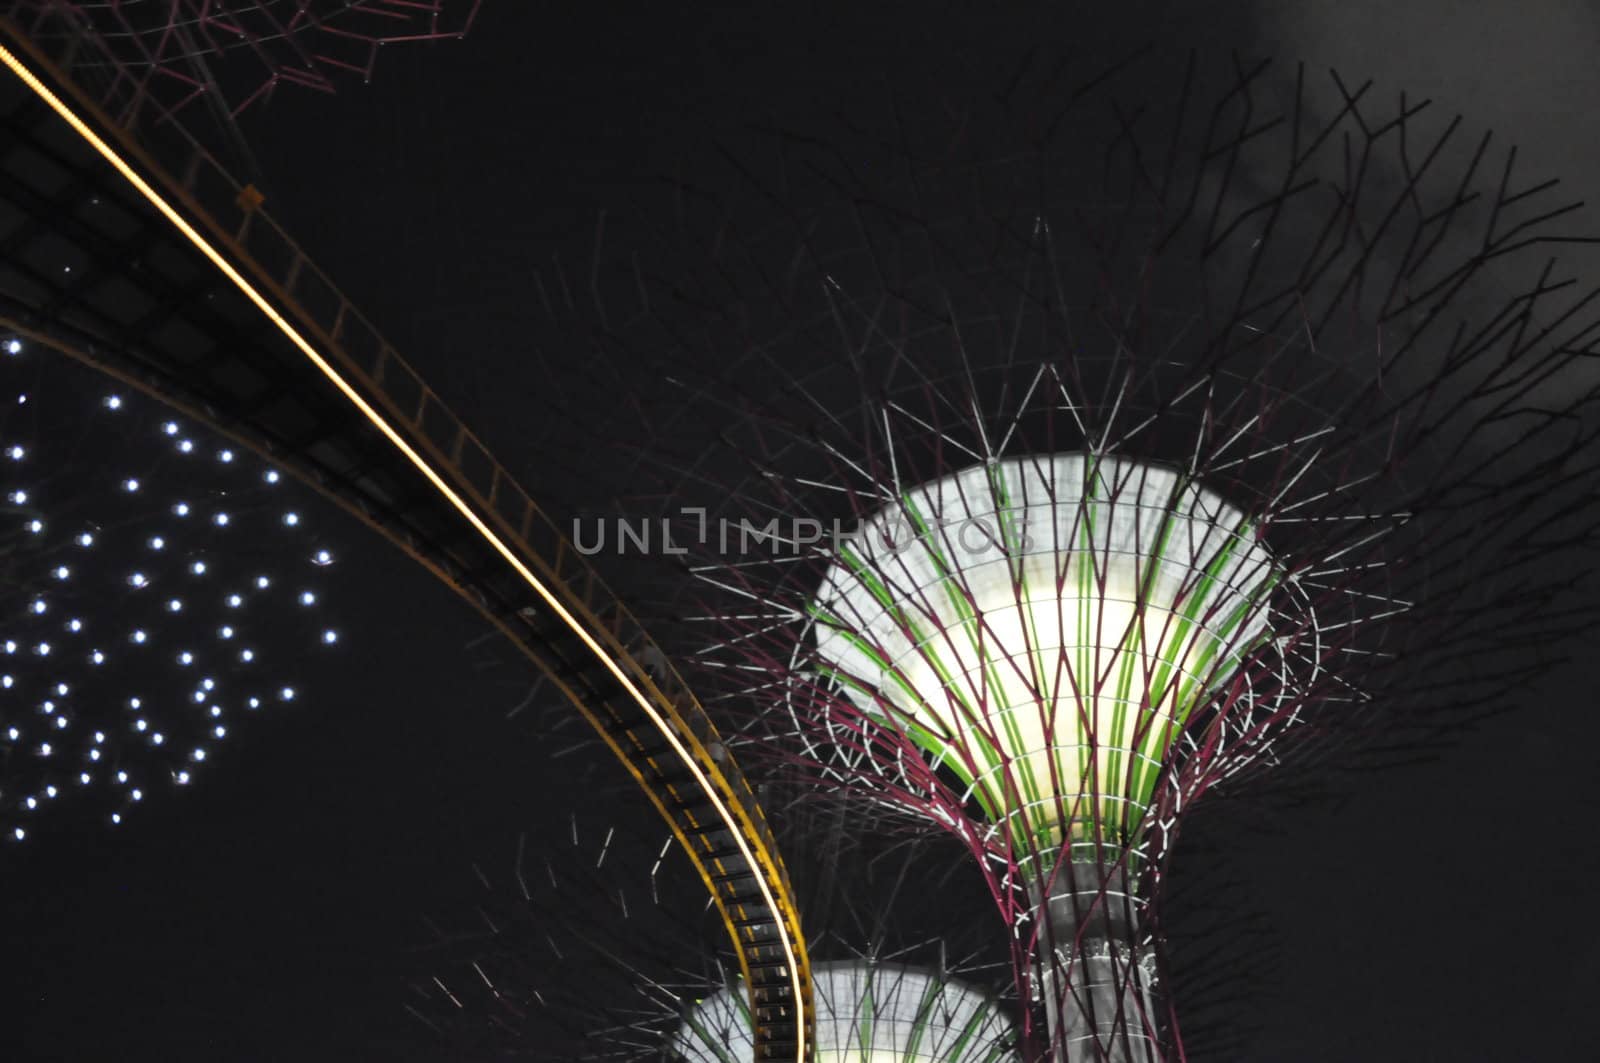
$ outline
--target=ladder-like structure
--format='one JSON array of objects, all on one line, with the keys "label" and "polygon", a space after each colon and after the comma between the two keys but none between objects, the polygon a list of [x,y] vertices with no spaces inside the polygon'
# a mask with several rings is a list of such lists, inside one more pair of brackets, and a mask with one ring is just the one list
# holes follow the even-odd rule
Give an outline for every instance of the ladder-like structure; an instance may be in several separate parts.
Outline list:
[{"label": "ladder-like structure", "polygon": [[0,326],[97,368],[202,420],[299,476],[379,531],[452,587],[511,638],[594,726],[668,822],[710,890],[739,952],[752,999],[758,1059],[802,1062],[808,1057],[812,1020],[809,964],[790,885],[763,813],[699,703],[587,561],[480,443],[264,212],[256,190],[240,186],[171,122],[136,131],[119,125],[73,79],[83,48],[48,55],[13,23],[0,21]]}]

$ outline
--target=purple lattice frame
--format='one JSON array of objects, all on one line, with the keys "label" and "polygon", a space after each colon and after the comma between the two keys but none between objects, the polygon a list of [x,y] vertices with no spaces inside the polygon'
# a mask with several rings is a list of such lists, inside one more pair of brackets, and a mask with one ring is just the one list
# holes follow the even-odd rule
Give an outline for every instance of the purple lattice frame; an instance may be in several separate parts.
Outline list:
[{"label": "purple lattice frame", "polygon": [[470,29],[482,0],[260,0],[225,4],[207,0],[7,0],[3,13],[26,33],[57,51],[52,42],[64,39],[82,42],[75,56],[75,78],[98,93],[101,106],[123,123],[151,108],[169,115],[209,95],[234,116],[269,96],[281,84],[332,92],[341,76],[371,79],[381,50],[387,45],[461,38]]}]

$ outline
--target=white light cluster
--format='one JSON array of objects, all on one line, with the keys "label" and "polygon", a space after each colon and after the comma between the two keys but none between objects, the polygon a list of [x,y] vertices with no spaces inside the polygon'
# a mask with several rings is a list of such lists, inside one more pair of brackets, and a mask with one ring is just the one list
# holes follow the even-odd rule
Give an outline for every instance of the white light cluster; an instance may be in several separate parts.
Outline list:
[{"label": "white light cluster", "polygon": [[262,468],[251,455],[210,441],[205,426],[176,421],[138,394],[108,394],[92,372],[0,336],[0,426],[0,493],[10,504],[0,521],[12,571],[0,598],[0,647],[9,657],[0,685],[0,831],[17,842],[35,836],[56,806],[90,807],[98,822],[118,824],[144,796],[197,782],[241,714],[296,697],[280,666],[297,664],[306,649],[339,642],[339,633],[305,608],[320,601],[320,591],[307,587],[334,558],[314,537],[304,499],[291,509],[277,470]]}]

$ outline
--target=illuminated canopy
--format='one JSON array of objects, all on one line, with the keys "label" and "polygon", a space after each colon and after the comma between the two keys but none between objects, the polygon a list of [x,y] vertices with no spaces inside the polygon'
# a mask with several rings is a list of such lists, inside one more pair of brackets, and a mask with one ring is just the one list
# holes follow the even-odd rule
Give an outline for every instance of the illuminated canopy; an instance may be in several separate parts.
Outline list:
[{"label": "illuminated canopy", "polygon": [[[934,972],[896,964],[856,961],[816,964],[813,969],[816,1010],[815,1063],[1013,1063],[1016,1059],[1014,1025],[991,995]],[[706,997],[691,1008],[669,1042],[669,1058],[690,1063],[742,1063],[754,1057],[747,995],[741,986],[731,986]]]},{"label": "illuminated canopy", "polygon": [[973,468],[908,490],[872,517],[838,553],[813,602],[818,658],[864,712],[903,730],[920,748],[962,778],[990,817],[1046,846],[1066,838],[1126,838],[1137,830],[1173,740],[1193,711],[1235,673],[1244,655],[1264,638],[1275,568],[1248,515],[1173,470],[1105,455],[1065,454],[1011,459]]}]

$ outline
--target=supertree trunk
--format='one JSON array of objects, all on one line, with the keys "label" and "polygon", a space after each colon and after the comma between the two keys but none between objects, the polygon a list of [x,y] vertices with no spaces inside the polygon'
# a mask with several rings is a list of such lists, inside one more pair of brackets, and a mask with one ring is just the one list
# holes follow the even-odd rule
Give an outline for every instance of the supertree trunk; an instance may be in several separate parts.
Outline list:
[{"label": "supertree trunk", "polygon": [[1045,884],[1030,880],[1028,894],[1044,943],[1036,950],[1040,960],[1039,984],[1044,1003],[1050,1059],[1115,1063],[1157,1063],[1165,1057],[1161,1047],[1154,950],[1145,938],[1138,912],[1142,906],[1135,892],[1125,862],[1104,863],[1087,855],[1057,863],[1052,880]]}]

